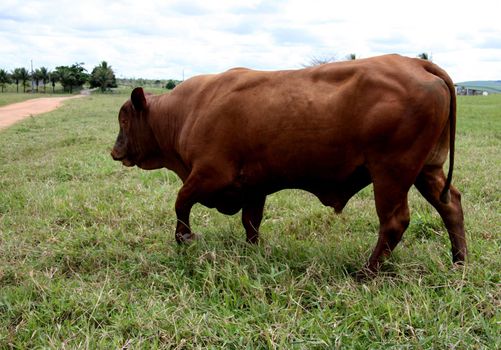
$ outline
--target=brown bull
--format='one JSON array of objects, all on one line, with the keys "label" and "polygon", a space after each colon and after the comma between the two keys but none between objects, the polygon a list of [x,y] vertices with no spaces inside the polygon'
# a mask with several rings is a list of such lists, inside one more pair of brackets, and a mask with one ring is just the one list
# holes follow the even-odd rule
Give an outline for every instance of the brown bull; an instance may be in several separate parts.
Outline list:
[{"label": "brown bull", "polygon": [[[238,68],[219,74],[194,77],[181,84],[171,93],[158,96],[145,96],[142,88],[136,88],[119,113],[120,131],[111,156],[127,166],[137,166],[144,169],[168,168],[174,171],[184,183],[178,194],[175,206],[177,217],[176,240],[181,243],[195,238],[189,226],[190,209],[197,202],[226,214],[235,214],[242,208],[242,221],[249,242],[257,242],[266,196],[281,189],[294,188],[306,190],[316,195],[322,203],[340,212],[351,197],[372,182],[374,186],[375,202],[380,224],[379,239],[366,267],[371,271],[376,271],[383,257],[389,254],[397,245],[409,223],[408,192],[413,184],[436,209],[444,221],[451,240],[453,262],[463,262],[467,253],[460,194],[451,184],[453,164],[456,115],[456,100],[452,81],[442,69],[428,61],[389,55],[375,58],[328,64],[297,70],[266,72]],[[449,153],[449,169],[447,179],[442,169]]]}]

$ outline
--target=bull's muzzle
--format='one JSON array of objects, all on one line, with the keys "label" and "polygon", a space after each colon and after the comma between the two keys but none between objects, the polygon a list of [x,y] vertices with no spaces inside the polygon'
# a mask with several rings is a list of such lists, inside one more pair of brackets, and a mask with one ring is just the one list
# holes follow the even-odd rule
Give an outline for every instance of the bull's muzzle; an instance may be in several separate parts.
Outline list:
[{"label": "bull's muzzle", "polygon": [[122,152],[120,151],[116,148],[114,148],[111,152],[111,157],[116,161],[121,161],[124,166],[131,167],[135,165],[135,163],[129,159],[128,158],[126,152]]},{"label": "bull's muzzle", "polygon": [[125,158],[125,154],[122,153],[124,152],[119,152],[115,147],[111,152],[111,158],[112,156],[113,160],[118,161],[123,160]]}]

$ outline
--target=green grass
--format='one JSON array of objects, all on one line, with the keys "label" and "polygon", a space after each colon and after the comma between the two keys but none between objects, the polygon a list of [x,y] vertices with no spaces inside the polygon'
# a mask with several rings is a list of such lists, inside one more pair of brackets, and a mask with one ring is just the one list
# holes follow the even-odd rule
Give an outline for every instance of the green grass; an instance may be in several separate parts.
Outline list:
[{"label": "green grass", "polygon": [[501,309],[500,277],[501,167],[501,96],[459,98],[458,134],[454,183],[462,192],[471,261],[463,268],[452,268],[448,237],[437,214],[413,189],[410,195],[411,223],[400,245],[375,279],[361,283],[350,276],[362,266],[376,242],[378,225],[370,187],[353,198],[342,215],[335,215],[305,191],[283,191],[269,197],[262,229],[262,243],[256,247],[246,245],[239,216],[228,217],[198,205],[192,212],[193,229],[205,238],[189,247],[177,247],[174,238],[174,200],[181,183],[172,172],[123,168],[108,155],[117,133],[117,112],[126,95],[94,95],[88,98],[73,100],[52,113],[26,120],[0,132],[0,348],[22,349],[31,348],[144,348],[313,349],[336,348],[482,349],[500,347]]}]

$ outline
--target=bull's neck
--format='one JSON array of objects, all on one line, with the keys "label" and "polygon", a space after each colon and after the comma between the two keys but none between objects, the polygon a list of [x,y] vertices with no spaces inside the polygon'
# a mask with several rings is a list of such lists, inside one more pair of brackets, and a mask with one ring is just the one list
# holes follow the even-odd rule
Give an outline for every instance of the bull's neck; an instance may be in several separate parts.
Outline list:
[{"label": "bull's neck", "polygon": [[149,107],[149,123],[161,151],[165,158],[165,167],[175,172],[183,180],[187,177],[188,171],[179,154],[179,135],[184,123],[182,116],[175,112],[174,105],[170,95],[165,94],[161,95],[148,97]]}]

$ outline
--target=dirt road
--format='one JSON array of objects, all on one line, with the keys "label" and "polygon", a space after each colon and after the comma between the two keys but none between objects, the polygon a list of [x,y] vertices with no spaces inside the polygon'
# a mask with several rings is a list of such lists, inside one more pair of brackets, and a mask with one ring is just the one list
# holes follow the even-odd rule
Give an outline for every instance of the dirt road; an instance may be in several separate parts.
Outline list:
[{"label": "dirt road", "polygon": [[68,97],[50,97],[33,99],[0,107],[0,129],[6,128],[14,123],[27,117],[49,112],[59,107],[63,101],[70,99],[83,97],[86,95],[82,94]]}]

